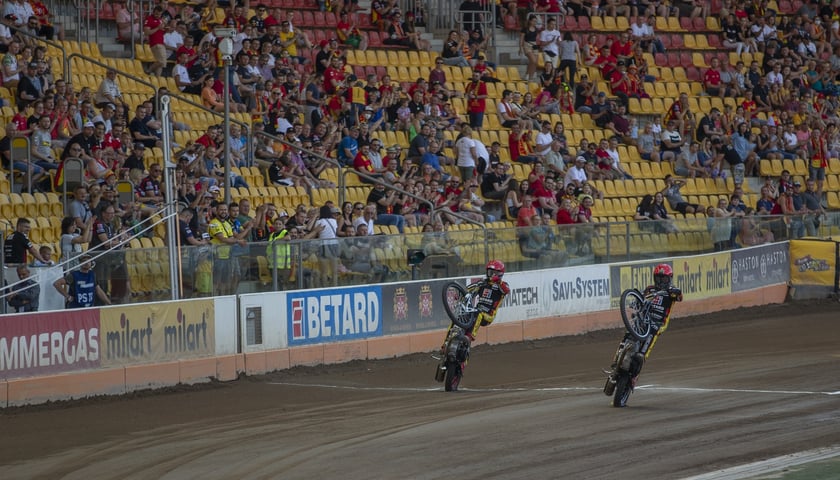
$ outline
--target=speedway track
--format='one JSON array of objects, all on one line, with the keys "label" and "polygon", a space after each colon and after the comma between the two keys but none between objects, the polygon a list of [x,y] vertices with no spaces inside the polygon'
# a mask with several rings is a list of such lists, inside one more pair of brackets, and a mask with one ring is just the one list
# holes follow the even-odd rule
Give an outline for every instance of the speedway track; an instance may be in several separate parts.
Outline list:
[{"label": "speedway track", "polygon": [[238,478],[329,479],[550,478],[583,479],[631,478],[676,479],[797,452],[840,445],[840,375],[840,304],[824,301],[767,307],[675,320],[656,347],[625,410],[612,408],[601,390],[605,379],[600,369],[608,365],[622,333],[615,331],[517,344],[475,347],[459,393],[447,394],[433,379],[435,362],[425,354],[390,360],[298,369],[228,383],[156,393],[0,411],[0,462],[5,480],[34,478],[105,479],[189,478],[218,479]]}]

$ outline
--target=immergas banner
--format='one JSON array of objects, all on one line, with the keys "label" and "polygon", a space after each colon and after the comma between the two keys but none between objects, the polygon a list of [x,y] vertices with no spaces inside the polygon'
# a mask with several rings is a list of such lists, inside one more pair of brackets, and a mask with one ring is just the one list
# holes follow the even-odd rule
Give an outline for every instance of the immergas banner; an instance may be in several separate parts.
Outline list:
[{"label": "immergas banner", "polygon": [[775,284],[786,283],[790,280],[789,246],[787,242],[734,250],[731,253],[732,292],[736,292],[753,289]]},{"label": "immergas banner", "polygon": [[79,309],[52,313],[38,313],[4,316],[0,322],[0,379],[8,379],[38,376],[82,370],[92,369],[100,367],[101,351],[99,309]]},{"label": "immergas banner", "polygon": [[594,265],[528,272],[510,273],[504,276],[511,288],[511,292],[505,299],[499,310],[496,321],[512,321],[605,310],[610,309],[610,271],[608,265]]},{"label": "immergas banner", "polygon": [[383,298],[381,286],[377,285],[359,287],[299,291],[286,293],[286,310],[289,346],[325,343],[376,337],[381,336],[383,331],[382,311],[383,307]]}]

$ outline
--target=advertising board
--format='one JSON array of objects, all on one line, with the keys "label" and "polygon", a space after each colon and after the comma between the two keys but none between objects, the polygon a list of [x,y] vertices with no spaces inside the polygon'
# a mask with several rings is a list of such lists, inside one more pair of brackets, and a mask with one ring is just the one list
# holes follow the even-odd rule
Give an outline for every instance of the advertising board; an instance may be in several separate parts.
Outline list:
[{"label": "advertising board", "polygon": [[286,293],[286,311],[289,346],[323,343],[368,338],[381,336],[383,331],[382,300],[382,288],[378,285],[356,287],[299,291]]}]

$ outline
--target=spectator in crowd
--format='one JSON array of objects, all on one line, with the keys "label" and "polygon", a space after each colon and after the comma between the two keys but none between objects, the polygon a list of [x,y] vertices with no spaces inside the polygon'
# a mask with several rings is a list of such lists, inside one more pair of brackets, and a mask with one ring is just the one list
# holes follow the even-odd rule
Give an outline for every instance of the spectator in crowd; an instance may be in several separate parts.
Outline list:
[{"label": "spectator in crowd", "polygon": [[155,60],[155,61],[149,68],[147,73],[151,73],[157,76],[161,76],[166,65],[168,57],[164,41],[164,37],[166,28],[166,22],[162,19],[163,13],[163,8],[159,5],[153,8],[152,13],[145,18],[143,26],[143,33],[148,39],[149,45]]},{"label": "spectator in crowd", "polygon": [[[391,188],[387,188],[383,183],[377,183],[369,193],[367,198],[368,210],[373,203],[376,216],[374,222],[375,225],[392,225],[396,227],[400,233],[404,233],[405,223],[405,218],[393,209],[397,201],[397,191]],[[370,231],[374,231],[371,227]]]},{"label": "spectator in crowd", "polygon": [[90,254],[83,254],[79,259],[79,267],[70,271],[54,282],[54,288],[65,298],[66,308],[86,308],[94,306],[97,298],[103,305],[111,305],[111,300],[100,286],[92,269],[95,263]]},{"label": "spectator in crowd", "polygon": [[670,205],[671,209],[683,214],[694,213],[700,209],[699,205],[686,202],[679,190],[685,185],[685,181],[677,179],[671,175],[666,175],[664,179],[666,187],[661,192]]},{"label": "spectator in crowd", "polygon": [[30,278],[31,273],[29,269],[26,265],[18,265],[16,271],[19,281],[15,285],[11,292],[6,298],[8,305],[14,308],[17,313],[32,312],[38,311],[40,295],[40,286],[36,281]]},{"label": "spectator in crowd", "polygon": [[37,260],[43,262],[45,261],[36,247],[28,237],[31,227],[31,222],[26,218],[21,217],[17,220],[14,231],[6,238],[4,246],[4,260],[6,264],[23,264],[27,263],[27,253]]}]

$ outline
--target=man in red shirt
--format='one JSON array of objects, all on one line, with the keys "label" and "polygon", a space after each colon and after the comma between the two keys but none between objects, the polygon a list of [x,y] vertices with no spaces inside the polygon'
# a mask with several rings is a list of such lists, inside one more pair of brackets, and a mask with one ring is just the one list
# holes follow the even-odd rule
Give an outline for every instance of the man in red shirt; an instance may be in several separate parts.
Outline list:
[{"label": "man in red shirt", "polygon": [[529,134],[527,131],[523,133],[519,125],[519,124],[513,126],[509,135],[509,147],[511,160],[514,162],[525,163],[536,163],[540,161],[533,153],[532,147],[529,142]]},{"label": "man in red shirt", "polygon": [[[380,178],[381,174],[374,166],[370,159],[370,144],[366,141],[359,141],[359,150],[353,161],[353,166],[356,171],[366,174],[370,177]],[[359,180],[363,183],[374,183],[373,181],[365,177],[359,176]]]},{"label": "man in red shirt", "polygon": [[610,48],[610,53],[617,61],[626,63],[629,62],[633,54],[633,49],[634,43],[631,36],[632,30],[629,30],[621,34],[620,38],[616,39],[612,44]]},{"label": "man in red shirt", "polygon": [[481,72],[477,71],[472,71],[472,80],[465,86],[465,94],[467,101],[468,112],[470,123],[470,127],[475,130],[480,130],[483,125],[483,119],[486,108],[486,99],[488,96],[486,84],[481,78]]},{"label": "man in red shirt", "polygon": [[630,78],[627,72],[627,68],[624,61],[619,61],[617,69],[614,70],[609,78],[611,90],[614,95],[620,98],[623,104],[627,105],[629,96],[631,92],[631,83]]},{"label": "man in red shirt", "polygon": [[151,15],[147,16],[144,22],[144,34],[148,37],[150,48],[156,61],[149,67],[149,72],[161,77],[163,69],[166,65],[168,56],[164,42],[165,29],[166,23],[161,19],[163,11],[162,6],[155,6]]},{"label": "man in red shirt", "polygon": [[711,60],[711,66],[704,74],[703,81],[705,92],[712,96],[718,96],[722,98],[729,94],[729,89],[722,84],[720,72],[720,60],[716,57]]},{"label": "man in red shirt", "polygon": [[331,95],[335,94],[337,89],[344,81],[345,77],[341,64],[341,58],[335,54],[331,59],[330,66],[324,71],[324,89],[327,94]]}]

